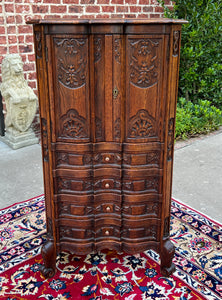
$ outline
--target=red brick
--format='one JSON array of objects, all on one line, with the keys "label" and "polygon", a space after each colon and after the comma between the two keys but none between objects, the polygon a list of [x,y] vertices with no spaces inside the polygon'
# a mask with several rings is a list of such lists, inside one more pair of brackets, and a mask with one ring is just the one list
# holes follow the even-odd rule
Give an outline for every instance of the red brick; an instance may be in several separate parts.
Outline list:
[{"label": "red brick", "polygon": [[111,0],[111,3],[114,4],[124,4],[124,0]]},{"label": "red brick", "polygon": [[77,15],[69,13],[68,15],[65,15],[61,18],[68,19],[75,18],[79,18],[79,15],[75,14]]},{"label": "red brick", "polygon": [[21,13],[21,14],[25,13],[29,13],[30,11],[30,6],[28,5],[16,5],[16,13]]},{"label": "red brick", "polygon": [[[101,18],[106,19],[110,18],[110,15],[104,14],[103,14],[96,15],[96,18]],[[113,18],[113,13],[112,16]]]},{"label": "red brick", "polygon": [[110,2],[110,0],[97,0],[97,4],[109,4]]},{"label": "red brick", "polygon": [[49,6],[47,5],[40,5],[42,6],[37,5],[33,5],[32,7],[33,13],[43,13],[45,14],[49,12]]},{"label": "red brick", "polygon": [[86,15],[88,14],[84,14],[83,16],[82,14],[80,18],[85,19],[95,19],[95,15],[91,14]]},{"label": "red brick", "polygon": [[5,34],[5,27],[4,26],[0,26],[0,34]]},{"label": "red brick", "polygon": [[136,15],[134,14],[125,14],[125,17],[128,18],[136,18]]},{"label": "red brick", "polygon": [[16,46],[9,46],[9,53],[11,54],[18,53],[18,47]]},{"label": "red brick", "polygon": [[57,18],[61,18],[61,16],[60,15],[56,15],[48,14],[50,15],[46,15],[45,14],[44,19],[50,19]]},{"label": "red brick", "polygon": [[15,23],[15,17],[13,16],[8,16],[6,19],[7,24],[11,24]]},{"label": "red brick", "polygon": [[28,61],[33,62],[35,62],[35,54],[28,54]]},{"label": "red brick", "polygon": [[156,0],[150,0],[150,5],[159,5],[158,1]]},{"label": "red brick", "polygon": [[61,4],[61,0],[43,0],[43,3],[52,4]]},{"label": "red brick", "polygon": [[139,4],[142,5],[149,5],[150,1],[151,0],[139,0]]},{"label": "red brick", "polygon": [[32,26],[30,25],[19,25],[18,28],[18,32],[19,34],[24,33],[25,34],[30,33],[31,35],[33,31],[32,30]]},{"label": "red brick", "polygon": [[35,64],[33,63],[24,63],[24,66],[23,67],[25,72],[28,71],[34,71],[35,69]]},{"label": "red brick", "polygon": [[160,18],[160,14],[150,14],[150,18]]},{"label": "red brick", "polygon": [[137,0],[125,0],[125,3],[128,4],[136,4],[137,2]]},{"label": "red brick", "polygon": [[16,17],[16,24],[22,24],[23,23],[23,19],[21,15],[16,15],[15,19]]},{"label": "red brick", "polygon": [[36,81],[31,81],[33,82],[29,82],[29,86],[33,89],[36,89],[37,85],[36,86]]},{"label": "red brick", "polygon": [[114,12],[114,6],[102,6],[102,12]]},{"label": "red brick", "polygon": [[83,9],[83,7],[78,5],[71,5],[73,6],[69,6],[69,13],[82,13]]},{"label": "red brick", "polygon": [[6,36],[1,35],[0,38],[0,44],[6,44],[7,42]]},{"label": "red brick", "polygon": [[29,44],[34,42],[33,37],[33,35],[26,35],[25,38],[25,43]]},{"label": "red brick", "polygon": [[80,0],[80,4],[95,4],[95,0]]},{"label": "red brick", "polygon": [[143,12],[153,12],[153,7],[149,6],[144,6],[143,8]]},{"label": "red brick", "polygon": [[138,14],[138,16],[136,17],[143,19],[141,18],[146,18],[150,15],[148,14]]},{"label": "red brick", "polygon": [[15,35],[8,35],[8,40],[9,44],[17,44],[17,36]]},{"label": "red brick", "polygon": [[100,11],[100,7],[98,6],[86,6],[86,13],[99,13]]},{"label": "red brick", "polygon": [[16,34],[16,27],[14,26],[8,26],[7,29],[7,34]]},{"label": "red brick", "polygon": [[51,13],[57,13],[62,14],[60,13],[65,13],[67,12],[67,8],[65,4],[64,6],[62,5],[51,5],[50,7]]},{"label": "red brick", "polygon": [[2,13],[2,6],[0,6],[0,13]]},{"label": "red brick", "polygon": [[137,12],[141,12],[141,7],[139,6],[130,6],[130,12],[132,12],[136,13]]},{"label": "red brick", "polygon": [[23,35],[19,35],[18,38],[18,40],[20,44],[24,43],[25,39],[25,36]]},{"label": "red brick", "polygon": [[19,51],[20,53],[24,53],[33,52],[33,45],[19,45]]},{"label": "red brick", "polygon": [[79,0],[63,0],[63,4],[79,4]]},{"label": "red brick", "polygon": [[128,6],[117,6],[116,9],[117,14],[118,13],[122,13],[120,12],[124,13],[128,13],[129,9],[128,11]]},{"label": "red brick", "polygon": [[36,77],[36,73],[34,72],[30,72],[28,75],[28,80],[34,80],[38,77]]},{"label": "red brick", "polygon": [[12,12],[13,14],[14,10],[14,5],[12,4],[5,4],[5,12]]},{"label": "red brick", "polygon": [[162,13],[163,12],[163,8],[161,7],[155,7],[155,12],[161,12]]}]

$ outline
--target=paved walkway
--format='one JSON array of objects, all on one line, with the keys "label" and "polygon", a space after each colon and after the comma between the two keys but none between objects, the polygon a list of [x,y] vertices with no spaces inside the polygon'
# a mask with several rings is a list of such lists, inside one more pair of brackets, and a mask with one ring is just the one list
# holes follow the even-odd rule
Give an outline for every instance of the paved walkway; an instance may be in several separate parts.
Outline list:
[{"label": "paved walkway", "polygon": [[[173,196],[177,199],[202,212],[214,219],[222,223],[222,130],[202,138],[192,139],[187,142],[178,142],[175,146],[173,190]],[[41,194],[44,192],[43,187],[41,153],[41,148],[38,144],[16,150],[12,150],[0,141],[0,208],[4,208],[14,203],[22,201]]]}]

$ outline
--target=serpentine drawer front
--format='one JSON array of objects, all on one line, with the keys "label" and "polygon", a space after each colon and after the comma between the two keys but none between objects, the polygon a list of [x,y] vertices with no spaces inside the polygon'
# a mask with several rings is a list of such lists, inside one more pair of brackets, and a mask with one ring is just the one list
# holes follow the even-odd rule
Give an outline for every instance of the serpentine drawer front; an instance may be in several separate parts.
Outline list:
[{"label": "serpentine drawer front", "polygon": [[48,240],[42,249],[44,264],[42,271],[45,276],[54,276],[56,254],[63,250],[69,250],[77,254],[84,254],[105,248],[132,253],[141,252],[151,248],[160,253],[161,259],[161,270],[164,275],[170,275],[174,269],[172,262],[174,248],[169,238],[173,149],[177,90],[178,84],[180,34],[182,20],[161,19],[139,20],[128,19],[92,20],[44,20],[30,21],[34,26],[36,58],[40,106],[42,145]]}]

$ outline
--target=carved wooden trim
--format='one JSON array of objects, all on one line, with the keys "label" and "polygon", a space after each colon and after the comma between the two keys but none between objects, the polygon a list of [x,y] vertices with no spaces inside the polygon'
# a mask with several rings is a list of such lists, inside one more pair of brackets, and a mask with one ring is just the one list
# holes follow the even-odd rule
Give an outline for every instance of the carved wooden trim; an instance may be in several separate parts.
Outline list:
[{"label": "carved wooden trim", "polygon": [[130,45],[130,82],[136,86],[142,88],[146,88],[151,86],[158,82],[158,58],[156,48],[159,47],[159,41],[152,39],[134,39],[129,41]]},{"label": "carved wooden trim", "polygon": [[74,38],[68,39],[69,38],[64,39],[60,39],[56,38],[55,41],[56,46],[61,49],[58,55],[58,81],[68,88],[78,88],[82,86],[86,83],[86,75],[87,53],[87,47],[86,40],[82,39],[72,39]]},{"label": "carved wooden trim", "polygon": [[94,37],[94,62],[97,63],[101,58],[102,45],[102,41],[101,37]]},{"label": "carved wooden trim", "polygon": [[171,118],[168,123],[168,132],[167,149],[167,159],[168,161],[172,160],[173,156],[173,152],[174,138],[174,125],[175,119],[173,118]]},{"label": "carved wooden trim", "polygon": [[63,137],[71,138],[76,139],[84,139],[89,138],[87,125],[87,121],[84,117],[80,116],[76,109],[70,109],[66,114],[61,117],[61,131],[60,136]]},{"label": "carved wooden trim", "polygon": [[147,110],[141,109],[133,116],[129,119],[129,123],[128,138],[132,138],[136,139],[152,137],[156,136],[155,129],[155,120],[149,114]]},{"label": "carved wooden trim", "polygon": [[121,122],[120,118],[117,118],[114,123],[114,138],[116,139],[120,139],[121,137]]},{"label": "carved wooden trim", "polygon": [[43,156],[43,160],[46,162],[50,161],[49,160],[48,142],[48,137],[47,126],[47,122],[45,118],[41,118],[42,132],[42,142]]},{"label": "carved wooden trim", "polygon": [[169,231],[170,221],[170,217],[166,217],[164,220],[164,235],[162,236],[167,237],[169,236]]},{"label": "carved wooden trim", "polygon": [[120,65],[121,61],[121,48],[120,50],[121,46],[121,40],[120,38],[116,38],[114,41],[114,57],[118,64],[119,63]]},{"label": "carved wooden trim", "polygon": [[41,33],[42,32],[38,31],[35,33],[36,45],[36,55],[38,59],[41,59],[42,57],[42,42]]},{"label": "carved wooden trim", "polygon": [[173,34],[173,56],[178,56],[179,52],[179,48],[180,32],[178,31],[174,31]]}]

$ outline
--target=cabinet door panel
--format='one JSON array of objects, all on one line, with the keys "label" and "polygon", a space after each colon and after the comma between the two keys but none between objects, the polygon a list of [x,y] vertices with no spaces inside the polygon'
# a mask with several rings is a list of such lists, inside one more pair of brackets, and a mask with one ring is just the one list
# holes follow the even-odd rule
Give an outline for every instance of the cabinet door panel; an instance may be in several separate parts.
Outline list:
[{"label": "cabinet door panel", "polygon": [[90,139],[90,117],[89,94],[89,74],[88,70],[89,66],[88,61],[88,37],[84,36],[72,36],[52,37],[52,46],[51,53],[53,60],[56,63],[52,66],[54,91],[54,97],[53,101],[55,122],[53,124],[54,128],[53,129],[57,141],[84,142],[88,142]]},{"label": "cabinet door panel", "polygon": [[126,142],[134,142],[161,141],[163,139],[160,125],[163,120],[163,115],[161,115],[161,109],[164,104],[162,97],[161,89],[163,84],[163,80],[162,76],[164,56],[163,41],[163,36],[158,36],[141,35],[137,36],[128,36],[126,42],[127,53],[126,56],[126,127]]}]

